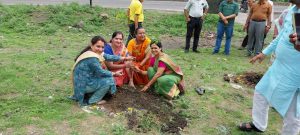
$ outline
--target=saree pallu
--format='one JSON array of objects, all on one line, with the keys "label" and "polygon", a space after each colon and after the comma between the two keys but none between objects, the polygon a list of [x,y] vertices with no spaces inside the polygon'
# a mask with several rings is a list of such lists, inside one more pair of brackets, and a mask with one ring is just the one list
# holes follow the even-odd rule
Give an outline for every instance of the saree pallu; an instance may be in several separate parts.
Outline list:
[{"label": "saree pallu", "polygon": [[[147,36],[146,38],[142,44],[138,45],[137,46],[136,39],[133,39],[129,41],[127,49],[128,49],[128,51],[131,55],[132,56],[136,58],[136,60],[132,63],[136,66],[139,66],[141,62],[142,62],[146,55],[150,50],[150,45],[149,45],[151,41]],[[147,75],[143,75],[135,72],[133,72],[133,77],[134,83],[140,85],[144,85],[148,83],[149,81]],[[146,71],[149,67],[149,60],[147,60],[145,64],[143,66],[139,67],[141,70]]]},{"label": "saree pallu", "polygon": [[160,77],[157,79],[153,86],[155,90],[156,93],[163,95],[169,99],[171,99],[179,95],[179,93],[184,93],[184,89],[183,74],[179,66],[178,66],[171,60],[167,54],[164,54],[164,55],[155,60],[155,63],[153,67],[149,67],[148,71],[147,69],[148,78],[151,79],[152,79],[155,74],[156,74],[158,66],[158,61],[161,61],[165,63],[169,69],[173,71],[173,73],[169,74],[165,74],[165,73]]}]

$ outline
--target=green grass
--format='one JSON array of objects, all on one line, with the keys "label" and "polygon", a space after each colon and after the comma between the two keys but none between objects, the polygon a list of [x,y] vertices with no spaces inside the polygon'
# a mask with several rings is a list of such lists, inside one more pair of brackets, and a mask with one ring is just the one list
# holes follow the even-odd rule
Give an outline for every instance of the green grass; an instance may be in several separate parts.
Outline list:
[{"label": "green grass", "polygon": [[[73,3],[68,5],[50,6],[32,6],[20,5],[8,6],[0,5],[0,124],[0,133],[9,134],[112,134],[138,134],[134,131],[128,130],[126,126],[126,119],[123,115],[112,118],[103,114],[87,114],[80,110],[75,102],[69,101],[66,97],[72,93],[72,88],[70,80],[70,70],[74,62],[74,58],[88,43],[93,35],[101,34],[108,40],[114,30],[119,30],[127,33],[125,10],[121,9],[110,9],[98,7],[91,8],[87,5],[83,6]],[[175,106],[174,110],[188,119],[188,125],[181,134],[247,134],[237,130],[236,126],[239,122],[251,120],[250,114],[251,110],[253,89],[244,86],[244,90],[235,90],[228,83],[223,81],[223,74],[228,73],[236,74],[246,71],[264,72],[268,67],[267,61],[260,65],[252,65],[248,63],[249,59],[243,56],[245,52],[240,51],[233,47],[231,55],[227,57],[221,54],[211,56],[212,48],[200,48],[201,54],[190,53],[185,55],[181,49],[163,49],[174,58],[184,71],[187,91],[184,97],[174,100]],[[176,37],[185,37],[186,27],[182,13],[161,12],[149,10],[145,11],[146,19],[144,25],[147,31],[148,36],[158,38],[165,35]],[[281,120],[278,114],[271,109],[268,129],[265,134],[279,134]],[[145,129],[150,130],[149,134],[161,134],[153,119],[151,115],[142,119],[142,123]],[[203,30],[215,32],[218,16],[210,15],[206,18]],[[233,46],[238,46],[244,34],[240,25],[235,25]],[[199,97],[194,91],[194,87],[203,87],[207,90],[205,94]],[[85,27],[80,29],[71,27],[75,25],[82,20]],[[106,19],[99,18],[99,13],[107,13],[110,17]]]}]

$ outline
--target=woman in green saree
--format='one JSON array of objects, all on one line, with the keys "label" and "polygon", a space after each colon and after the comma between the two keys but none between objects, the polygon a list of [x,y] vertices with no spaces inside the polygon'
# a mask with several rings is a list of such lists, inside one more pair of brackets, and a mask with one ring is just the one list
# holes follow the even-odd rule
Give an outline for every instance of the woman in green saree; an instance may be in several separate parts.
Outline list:
[{"label": "woman in green saree", "polygon": [[143,74],[147,74],[150,81],[143,87],[141,91],[144,92],[148,90],[151,85],[154,88],[155,92],[164,96],[168,99],[172,99],[174,97],[178,96],[179,94],[184,92],[183,78],[183,74],[179,66],[174,63],[173,61],[167,54],[163,53],[162,49],[162,45],[160,42],[156,41],[152,41],[150,45],[153,57],[150,58],[150,66],[147,71],[139,70],[141,69],[135,68],[137,72]]}]

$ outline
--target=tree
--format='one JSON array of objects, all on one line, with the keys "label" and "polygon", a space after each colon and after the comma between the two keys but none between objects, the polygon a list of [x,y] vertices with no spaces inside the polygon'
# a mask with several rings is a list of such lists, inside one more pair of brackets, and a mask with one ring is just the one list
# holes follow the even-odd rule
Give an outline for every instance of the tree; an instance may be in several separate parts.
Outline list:
[{"label": "tree", "polygon": [[217,14],[218,12],[218,7],[219,3],[223,0],[207,0],[209,7],[209,11],[207,12]]}]

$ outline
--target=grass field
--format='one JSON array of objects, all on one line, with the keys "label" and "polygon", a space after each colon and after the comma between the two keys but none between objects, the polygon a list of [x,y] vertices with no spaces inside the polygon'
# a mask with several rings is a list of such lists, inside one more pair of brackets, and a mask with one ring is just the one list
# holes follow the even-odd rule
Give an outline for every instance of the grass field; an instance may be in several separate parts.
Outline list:
[{"label": "grass field", "polygon": [[[98,7],[91,8],[87,5],[83,6],[73,3],[68,5],[48,6],[34,6],[22,5],[8,6],[0,5],[0,134],[98,134],[102,135],[111,134],[117,135],[126,134],[164,134],[154,125],[148,133],[139,133],[127,129],[125,116],[121,115],[111,118],[103,113],[93,114],[88,114],[84,112],[73,102],[65,98],[73,92],[70,79],[70,70],[74,62],[74,58],[88,43],[93,35],[102,34],[108,41],[113,31],[119,30],[127,34],[125,9],[109,9]],[[233,45],[230,56],[225,56],[221,54],[211,55],[212,48],[200,48],[201,54],[190,53],[186,54],[179,48],[185,44],[176,44],[174,49],[164,49],[166,53],[172,56],[183,69],[187,88],[186,95],[174,101],[176,110],[180,110],[188,121],[188,126],[179,133],[192,135],[205,134],[253,134],[251,133],[243,133],[237,130],[236,125],[241,122],[251,120],[251,113],[253,89],[243,85],[244,90],[237,90],[231,87],[228,83],[223,81],[223,75],[227,73],[238,74],[246,71],[265,72],[268,66],[268,60],[261,64],[249,65],[249,58],[244,57],[245,52],[236,49],[244,35],[241,26],[237,25],[234,33]],[[159,38],[166,35],[175,38],[185,38],[186,26],[182,13],[161,12],[149,10],[145,11],[146,19],[144,25],[150,38]],[[280,116],[271,108],[270,113],[268,130],[264,134],[279,134],[282,125]],[[206,19],[203,30],[215,32],[218,16],[209,14]],[[207,90],[205,94],[200,96],[194,91],[194,87],[203,87]],[[108,13],[108,19],[100,18],[101,13]],[[81,20],[84,24],[82,28],[75,27]]]}]

